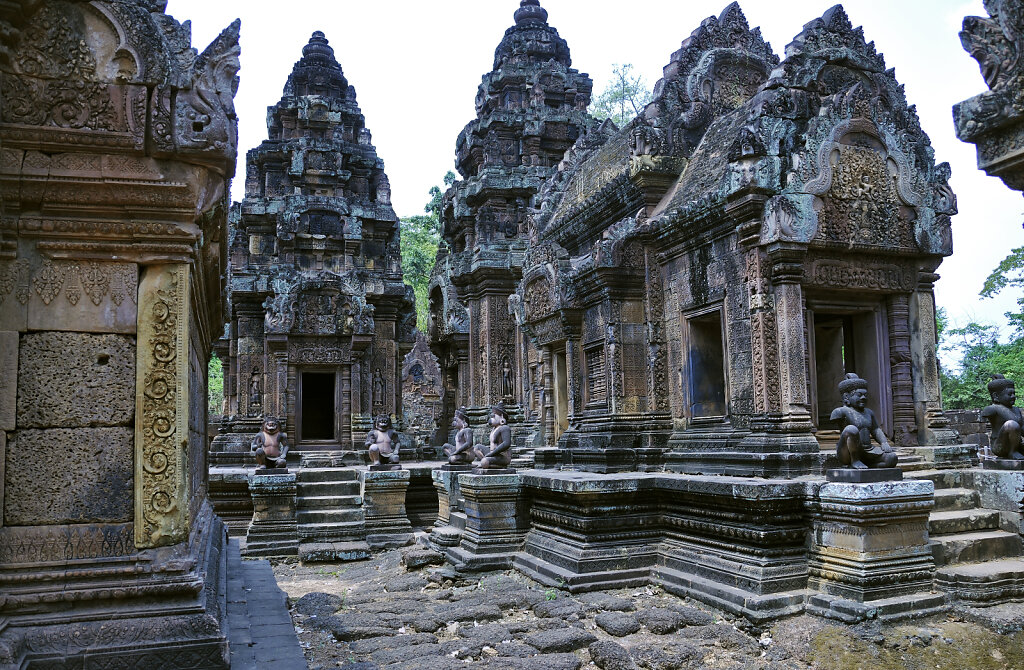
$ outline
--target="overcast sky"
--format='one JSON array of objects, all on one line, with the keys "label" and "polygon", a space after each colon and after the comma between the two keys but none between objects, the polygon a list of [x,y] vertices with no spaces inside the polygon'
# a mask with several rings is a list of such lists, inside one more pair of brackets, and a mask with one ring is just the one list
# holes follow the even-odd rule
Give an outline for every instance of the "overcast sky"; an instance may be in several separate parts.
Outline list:
[{"label": "overcast sky", "polygon": [[[428,190],[453,168],[456,135],[474,116],[474,97],[482,75],[491,69],[494,51],[520,2],[513,0],[169,0],[167,11],[180,21],[192,20],[193,43],[201,52],[231,20],[241,17],[241,82],[235,104],[240,118],[240,156],[266,138],[266,108],[279,100],[285,80],[314,29],[324,31],[360,104],[391,181],[394,207],[401,217],[422,213]],[[986,90],[977,65],[960,46],[958,34],[964,15],[985,15],[981,0],[848,0],[844,5],[854,25],[860,25],[895,71],[933,144],[937,161],[948,161],[953,169],[951,184],[958,197],[959,215],[953,218],[954,254],[940,265],[936,299],[958,324],[974,319],[1005,325],[1002,313],[1014,307],[1014,294],[987,301],[977,297],[985,277],[1013,247],[1024,245],[1024,200],[997,180],[977,170],[975,148],[955,139],[951,105]],[[575,68],[592,75],[596,93],[605,88],[615,63],[631,63],[652,87],[672,53],[706,16],[720,14],[727,0],[541,0],[551,23],[569,43]],[[804,24],[821,15],[834,1],[745,0],[740,2],[751,26],[758,26],[779,56]],[[236,201],[244,196],[244,168],[241,164],[232,191]]]}]

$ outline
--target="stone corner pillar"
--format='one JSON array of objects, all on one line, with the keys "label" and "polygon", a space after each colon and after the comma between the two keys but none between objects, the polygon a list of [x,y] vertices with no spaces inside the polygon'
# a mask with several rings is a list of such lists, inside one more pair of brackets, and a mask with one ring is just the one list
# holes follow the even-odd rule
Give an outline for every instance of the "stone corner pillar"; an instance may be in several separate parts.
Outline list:
[{"label": "stone corner pillar", "polygon": [[406,546],[413,542],[412,527],[406,511],[406,496],[410,483],[411,475],[409,470],[360,471],[360,485],[366,529],[366,542],[371,549],[390,549]]},{"label": "stone corner pillar", "polygon": [[446,557],[461,571],[479,571],[511,568],[515,554],[521,549],[525,534],[520,525],[526,517],[521,496],[522,482],[520,474],[483,475],[457,474],[458,486],[464,501],[466,524],[459,546],[445,549]]},{"label": "stone corner pillar", "polygon": [[934,505],[934,483],[926,480],[905,480],[871,483],[824,483],[811,495],[811,528],[807,612],[850,623],[872,618],[887,621],[938,613],[946,608],[944,595],[931,592],[935,566],[928,535],[928,516]]},{"label": "stone corner pillar", "polygon": [[298,553],[299,540],[296,516],[296,475],[292,473],[266,475],[255,474],[250,476],[248,484],[253,503],[253,517],[248,529],[244,554],[250,557],[296,557]]}]

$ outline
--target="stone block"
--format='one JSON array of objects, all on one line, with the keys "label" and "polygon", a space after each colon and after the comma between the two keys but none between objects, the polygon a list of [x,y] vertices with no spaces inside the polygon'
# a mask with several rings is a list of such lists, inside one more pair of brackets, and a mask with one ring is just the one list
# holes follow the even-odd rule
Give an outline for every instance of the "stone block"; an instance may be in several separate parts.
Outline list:
[{"label": "stone block", "polygon": [[0,331],[0,369],[3,373],[0,377],[0,431],[9,430],[14,430],[16,423],[16,402],[17,394],[19,333],[11,331]]},{"label": "stone block", "polygon": [[23,430],[14,433],[7,449],[4,504],[5,525],[43,525],[65,523],[107,523],[131,521],[133,514],[133,429],[124,427]]},{"label": "stone block", "polygon": [[360,472],[361,493],[365,518],[366,540],[371,549],[395,548],[412,544],[412,527],[406,511],[406,497],[412,473],[407,470],[378,470]]},{"label": "stone block", "polygon": [[822,596],[809,598],[809,610],[823,616],[849,621],[873,616],[872,612],[888,611],[883,604],[896,599],[911,605],[894,609],[887,616],[900,617],[934,610],[934,598],[929,596],[936,568],[927,533],[928,516],[934,505],[934,483],[930,481],[909,480],[869,483],[826,483],[817,490],[810,502],[812,527],[808,567],[810,590]]},{"label": "stone block", "polygon": [[4,430],[0,429],[0,528],[4,527],[4,506],[5,484],[5,470],[6,456],[7,434]]},{"label": "stone block", "polygon": [[29,258],[32,286],[27,303],[27,329],[37,331],[58,331],[69,330],[79,332],[135,334],[137,327],[138,305],[138,265],[131,263],[50,261],[38,258]]},{"label": "stone block", "polygon": [[897,481],[903,479],[903,471],[899,468],[871,468],[867,469],[845,468],[837,468],[826,470],[826,481],[831,482],[860,483],[870,483],[888,481]]},{"label": "stone block", "polygon": [[248,484],[253,503],[253,516],[248,528],[246,539],[245,555],[256,557],[296,557],[299,552],[299,537],[296,516],[296,475],[292,473],[255,476],[251,477]]},{"label": "stone block", "polygon": [[43,428],[130,425],[134,415],[136,401],[135,397],[136,357],[134,338],[127,335],[45,332],[22,335],[19,349],[17,401],[17,423],[20,428]]},{"label": "stone block", "polygon": [[519,525],[525,522],[525,511],[521,507],[521,478],[515,474],[457,474],[457,480],[465,502],[466,525],[458,546],[443,548],[446,554],[460,569],[467,570],[505,569],[511,567],[514,555],[521,547],[525,532]]}]

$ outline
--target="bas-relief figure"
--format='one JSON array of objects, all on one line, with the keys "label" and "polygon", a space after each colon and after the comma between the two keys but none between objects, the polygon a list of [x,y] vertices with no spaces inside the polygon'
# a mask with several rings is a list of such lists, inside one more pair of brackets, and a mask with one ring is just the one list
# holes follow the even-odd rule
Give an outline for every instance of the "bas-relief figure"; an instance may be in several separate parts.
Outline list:
[{"label": "bas-relief figure", "polygon": [[[839,390],[843,398],[844,405],[833,410],[830,418],[842,430],[837,449],[837,455],[841,463],[848,468],[860,469],[877,468],[894,468],[897,462],[897,455],[889,443],[872,410],[866,406],[868,394],[868,382],[854,373],[848,373],[843,381],[839,382]],[[872,436],[877,441],[877,445],[872,445]]]},{"label": "bas-relief figure", "polygon": [[287,467],[287,458],[288,449],[287,434],[280,430],[280,424],[278,419],[274,417],[266,417],[263,421],[261,430],[253,439],[250,447],[260,469],[282,469]]},{"label": "bas-relief figure", "polygon": [[444,453],[449,457],[448,462],[452,465],[470,465],[473,461],[474,453],[472,441],[473,436],[472,429],[468,427],[468,420],[465,408],[460,408],[455,414],[452,425],[456,430],[455,441],[454,445],[446,443],[443,448]]},{"label": "bas-relief figure", "polygon": [[479,461],[479,469],[483,470],[508,468],[511,463],[511,430],[508,424],[505,410],[502,405],[493,406],[488,424],[493,427],[490,436],[490,442],[489,446],[479,445],[474,446],[474,452]]},{"label": "bas-relief figure", "polygon": [[994,455],[1000,459],[1024,460],[1024,453],[1022,453],[1022,428],[1024,421],[1021,409],[1015,406],[1015,382],[998,374],[986,385],[993,403],[982,410],[981,416],[989,421],[991,429],[991,448]]},{"label": "bas-relief figure", "polygon": [[390,416],[382,414],[375,419],[374,428],[367,433],[365,444],[367,448],[371,462],[371,466],[380,469],[389,467],[393,469],[399,469],[399,434],[394,430]]}]

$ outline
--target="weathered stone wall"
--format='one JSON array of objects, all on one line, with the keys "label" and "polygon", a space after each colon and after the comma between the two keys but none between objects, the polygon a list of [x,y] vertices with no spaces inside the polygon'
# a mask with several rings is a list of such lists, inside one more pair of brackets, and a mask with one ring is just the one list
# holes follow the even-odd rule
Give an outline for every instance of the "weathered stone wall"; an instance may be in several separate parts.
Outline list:
[{"label": "weathered stone wall", "polygon": [[88,2],[9,2],[0,7],[0,348],[0,582],[0,667],[81,667],[83,663],[114,668],[228,666],[222,583],[224,533],[206,498],[206,366],[223,311],[227,189],[234,170],[236,130],[232,99],[237,85],[239,23],[231,24],[202,55],[191,47],[189,30],[164,13],[165,1],[103,0]]},{"label": "weathered stone wall", "polygon": [[989,447],[991,430],[988,421],[982,418],[980,409],[972,410],[946,410],[945,415],[949,422],[949,427],[959,433],[962,441],[967,444],[977,445],[979,451],[983,451]]}]

